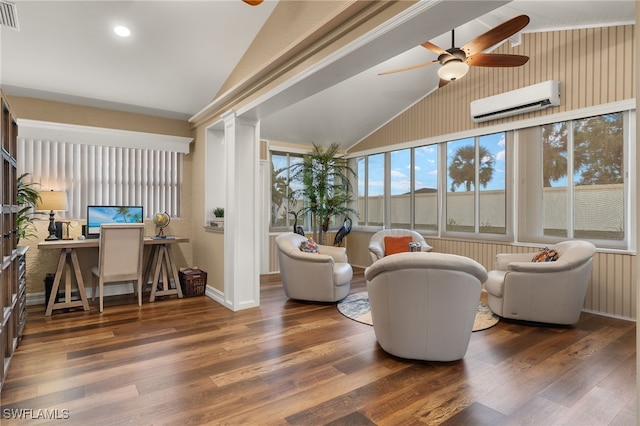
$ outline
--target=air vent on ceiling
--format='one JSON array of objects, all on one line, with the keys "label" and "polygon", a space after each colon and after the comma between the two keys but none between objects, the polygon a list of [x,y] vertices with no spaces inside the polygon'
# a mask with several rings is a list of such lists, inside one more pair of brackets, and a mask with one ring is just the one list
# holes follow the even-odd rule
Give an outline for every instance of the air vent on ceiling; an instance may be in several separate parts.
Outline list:
[{"label": "air vent on ceiling", "polygon": [[17,15],[16,6],[14,3],[4,0],[0,0],[0,25],[14,29],[19,30],[18,20]]}]

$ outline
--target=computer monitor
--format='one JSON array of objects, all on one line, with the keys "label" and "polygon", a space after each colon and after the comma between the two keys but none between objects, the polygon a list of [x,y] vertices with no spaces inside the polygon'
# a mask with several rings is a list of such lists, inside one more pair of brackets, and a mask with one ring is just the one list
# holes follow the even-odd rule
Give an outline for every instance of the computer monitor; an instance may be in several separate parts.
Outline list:
[{"label": "computer monitor", "polygon": [[142,206],[105,206],[89,205],[87,208],[87,217],[86,238],[97,238],[100,234],[100,228],[102,224],[117,223],[142,223],[144,218]]}]

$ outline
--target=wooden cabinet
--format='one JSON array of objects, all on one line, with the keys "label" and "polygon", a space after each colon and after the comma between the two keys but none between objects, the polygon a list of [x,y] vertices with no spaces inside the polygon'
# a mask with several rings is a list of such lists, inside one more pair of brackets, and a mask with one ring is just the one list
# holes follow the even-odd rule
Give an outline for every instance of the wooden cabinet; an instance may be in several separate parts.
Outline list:
[{"label": "wooden cabinet", "polygon": [[[20,265],[24,260],[24,250],[18,251],[16,225],[18,208],[16,204],[16,177],[17,123],[4,96],[0,91],[0,138],[1,142],[0,159],[0,188],[2,192],[0,196],[1,203],[0,226],[1,235],[0,242],[0,251],[2,258],[0,273],[0,302],[2,325],[0,332],[0,351],[3,363],[0,372],[0,389],[4,382],[9,365],[18,343],[26,315],[26,304],[24,264]],[[19,286],[19,277],[23,281]]]}]

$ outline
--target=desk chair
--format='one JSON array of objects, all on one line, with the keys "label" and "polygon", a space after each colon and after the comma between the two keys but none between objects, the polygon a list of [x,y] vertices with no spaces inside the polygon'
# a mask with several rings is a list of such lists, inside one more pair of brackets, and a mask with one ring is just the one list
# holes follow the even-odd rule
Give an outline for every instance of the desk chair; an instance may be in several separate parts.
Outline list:
[{"label": "desk chair", "polygon": [[[95,300],[96,288],[97,283],[99,287],[99,303],[100,313],[103,309],[104,283],[126,282],[131,281],[134,286],[134,291],[138,296],[138,305],[142,306],[143,262],[144,234],[144,224],[101,224],[99,248],[99,265],[92,268],[93,298]],[[137,290],[133,282],[137,280]]]}]

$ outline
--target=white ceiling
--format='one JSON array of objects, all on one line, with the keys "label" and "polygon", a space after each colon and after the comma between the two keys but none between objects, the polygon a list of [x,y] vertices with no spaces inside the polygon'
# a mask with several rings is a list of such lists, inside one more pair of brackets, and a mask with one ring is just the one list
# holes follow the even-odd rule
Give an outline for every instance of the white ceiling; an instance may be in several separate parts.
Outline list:
[{"label": "white ceiling", "polygon": [[[16,1],[20,31],[2,27],[0,83],[7,93],[186,119],[203,109],[213,98],[277,3],[268,0],[258,7],[251,7],[237,0],[181,1],[50,1]],[[434,60],[436,55],[421,47],[410,48],[428,40],[445,49],[451,47],[450,28],[456,26],[456,45],[461,45],[502,22],[522,13],[529,15],[532,20],[523,32],[635,23],[635,5],[633,0],[568,1],[516,0],[502,6],[498,3],[452,1],[432,1],[416,19],[372,42],[369,50],[364,48],[352,54],[357,60],[342,60],[339,67],[327,68],[324,76],[274,101],[269,109],[257,107],[250,113],[261,119],[261,137],[268,139],[308,143],[339,142],[344,148],[351,146],[436,88],[438,83],[435,66],[384,76],[376,75],[381,71]],[[115,23],[127,24],[134,33],[127,39],[120,39],[111,32]]]}]

